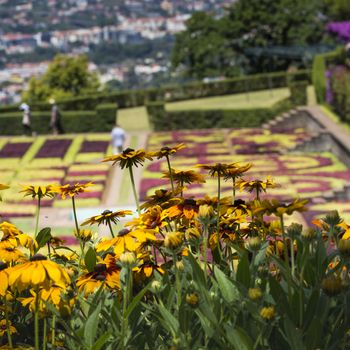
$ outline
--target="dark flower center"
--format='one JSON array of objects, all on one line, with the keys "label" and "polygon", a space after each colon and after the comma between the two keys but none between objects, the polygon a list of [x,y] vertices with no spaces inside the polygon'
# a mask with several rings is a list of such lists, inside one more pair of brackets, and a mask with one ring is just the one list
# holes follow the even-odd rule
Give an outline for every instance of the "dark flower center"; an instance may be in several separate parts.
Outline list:
[{"label": "dark flower center", "polygon": [[107,277],[103,274],[97,274],[99,275],[95,276],[95,280],[102,281],[104,281],[106,278]]},{"label": "dark flower center", "polygon": [[112,214],[112,211],[107,209],[108,210],[104,210],[101,214],[102,215]]},{"label": "dark flower center", "polygon": [[0,263],[0,271],[6,269],[8,267],[7,263],[1,262]]},{"label": "dark flower center", "polygon": [[107,269],[106,264],[100,263],[98,264],[96,264],[94,268],[94,271],[100,273],[106,271],[107,271]]},{"label": "dark flower center", "polygon": [[236,206],[244,205],[245,203],[245,201],[241,199],[238,199],[234,201],[233,205]]},{"label": "dark flower center", "polygon": [[121,153],[125,154],[128,154],[135,151],[133,150],[135,149],[129,148],[128,148],[122,151],[124,152]]},{"label": "dark flower center", "polygon": [[6,325],[1,325],[3,326],[0,326],[1,331],[2,330],[6,330],[7,329]]},{"label": "dark flower center", "polygon": [[170,151],[170,148],[167,146],[165,146],[161,148],[161,151]]},{"label": "dark flower center", "polygon": [[193,199],[185,199],[184,202],[184,206],[194,206],[196,205],[196,201]]},{"label": "dark flower center", "polygon": [[129,229],[123,229],[118,232],[118,236],[123,236],[127,235],[130,231]]},{"label": "dark flower center", "polygon": [[31,261],[36,261],[47,260],[47,257],[43,256],[45,255],[40,254],[36,254],[32,256],[30,260]]}]

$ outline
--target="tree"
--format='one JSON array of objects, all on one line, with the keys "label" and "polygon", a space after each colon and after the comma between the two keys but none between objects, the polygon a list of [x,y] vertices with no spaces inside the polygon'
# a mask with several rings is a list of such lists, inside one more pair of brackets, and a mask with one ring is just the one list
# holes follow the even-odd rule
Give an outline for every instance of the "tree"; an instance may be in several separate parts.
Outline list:
[{"label": "tree", "polygon": [[194,78],[201,78],[210,76],[225,75],[230,75],[230,71],[233,69],[234,54],[226,44],[226,40],[222,32],[222,24],[220,20],[216,20],[211,16],[203,12],[197,12],[186,23],[187,27],[186,31],[177,34],[175,44],[172,55],[172,65],[175,69],[179,68],[184,70],[185,75]]},{"label": "tree", "polygon": [[58,100],[64,98],[76,96],[93,92],[96,92],[99,87],[99,83],[97,75],[88,71],[88,60],[86,56],[75,56],[57,55],[49,65],[47,70],[41,78],[31,78],[27,89],[23,94],[23,99],[32,102],[46,101],[52,97]]},{"label": "tree", "polygon": [[350,18],[350,0],[325,0],[326,7],[329,14],[332,20],[337,21],[348,21]]}]

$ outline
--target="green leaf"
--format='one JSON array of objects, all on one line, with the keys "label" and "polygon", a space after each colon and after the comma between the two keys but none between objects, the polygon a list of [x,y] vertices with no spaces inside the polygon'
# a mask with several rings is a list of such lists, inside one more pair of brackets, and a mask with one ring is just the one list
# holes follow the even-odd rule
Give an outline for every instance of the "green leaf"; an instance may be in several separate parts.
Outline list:
[{"label": "green leaf", "polygon": [[40,248],[44,246],[49,242],[52,237],[51,232],[51,228],[47,227],[39,231],[39,232],[36,237],[36,240],[38,244],[39,248]]},{"label": "green leaf", "polygon": [[91,350],[100,350],[105,344],[108,340],[111,335],[111,333],[107,331],[99,337],[99,339],[95,342],[91,348]]},{"label": "green leaf", "polygon": [[148,290],[150,285],[149,283],[145,288],[144,288],[134,297],[133,297],[132,301],[129,305],[127,309],[125,314],[125,318],[129,317],[129,316],[132,312],[143,297]]},{"label": "green leaf", "polygon": [[95,251],[91,246],[86,253],[84,258],[85,264],[89,272],[91,272],[93,271],[96,264],[96,255]]},{"label": "green leaf", "polygon": [[98,328],[99,319],[99,315],[101,311],[102,304],[100,302],[96,307],[96,308],[93,312],[88,318],[85,324],[84,333],[84,337],[86,342],[89,347],[90,349],[94,343],[94,339],[95,339]]},{"label": "green leaf", "polygon": [[239,292],[237,288],[220,269],[216,268],[214,270],[214,274],[220,290],[223,297],[228,303],[232,303],[234,301],[239,299]]},{"label": "green leaf", "polygon": [[305,344],[303,343],[302,334],[301,330],[296,327],[290,320],[287,316],[284,320],[284,327],[286,338],[291,348],[291,350],[306,350]]},{"label": "green leaf", "polygon": [[229,342],[233,347],[236,350],[253,350],[253,344],[252,340],[242,328],[238,328],[232,329],[228,326],[225,326],[226,333],[226,337]]},{"label": "green leaf", "polygon": [[162,305],[158,305],[158,308],[165,322],[164,325],[170,331],[174,337],[179,334],[178,333],[179,327],[179,323],[177,319],[172,315],[170,311],[169,311]]},{"label": "green leaf", "polygon": [[237,269],[237,273],[236,277],[237,281],[243,284],[247,288],[249,288],[250,284],[250,273],[248,257],[247,253],[245,253],[241,256]]}]

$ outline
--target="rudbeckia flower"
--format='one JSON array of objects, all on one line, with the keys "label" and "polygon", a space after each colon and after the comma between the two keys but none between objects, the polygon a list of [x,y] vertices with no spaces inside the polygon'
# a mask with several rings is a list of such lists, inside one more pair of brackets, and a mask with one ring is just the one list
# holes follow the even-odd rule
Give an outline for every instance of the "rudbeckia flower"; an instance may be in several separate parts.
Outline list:
[{"label": "rudbeckia flower", "polygon": [[36,254],[27,262],[14,266],[9,272],[9,285],[13,288],[21,291],[31,287],[35,289],[44,288],[50,288],[53,284],[64,287],[70,283],[70,279],[66,271],[58,264],[49,260],[44,256],[40,254]]},{"label": "rudbeckia flower", "polygon": [[93,186],[93,183],[89,182],[89,183],[82,184],[78,183],[72,184],[68,184],[60,186],[55,186],[55,191],[60,195],[62,199],[64,199],[68,196],[73,197],[81,193],[86,192],[88,187]]},{"label": "rudbeckia flower", "polygon": [[1,319],[3,320],[0,320],[0,337],[3,337],[7,331],[7,322],[9,323],[9,330],[11,334],[17,333],[17,332],[16,328],[12,325],[11,321],[7,321],[5,319]]},{"label": "rudbeckia flower", "polygon": [[6,239],[10,237],[14,237],[23,233],[23,232],[19,230],[16,226],[8,222],[4,221],[5,222],[0,223],[0,231],[4,232],[3,233],[3,235],[2,239]]},{"label": "rudbeckia flower", "polygon": [[163,228],[163,227],[168,225],[168,222],[166,220],[168,217],[167,213],[159,206],[157,205],[150,208],[145,212],[140,215],[140,216],[132,221],[127,223],[126,226],[139,227],[137,228],[155,230],[159,232],[159,229]]},{"label": "rudbeckia flower", "polygon": [[156,156],[158,160],[164,157],[168,157],[169,155],[173,154],[182,149],[186,147],[185,144],[181,143],[173,147],[163,146],[159,151],[155,152],[153,152],[153,156]]},{"label": "rudbeckia flower", "polygon": [[175,217],[180,218],[184,218],[188,220],[190,220],[197,216],[199,208],[199,207],[194,199],[184,199],[183,202],[166,210],[167,215],[168,214],[169,218],[173,218]]},{"label": "rudbeckia flower", "polygon": [[251,192],[256,191],[256,196],[258,200],[259,198],[259,194],[261,191],[266,192],[267,188],[275,188],[280,186],[274,182],[270,176],[269,175],[265,181],[261,180],[255,180],[249,181],[241,180],[236,184],[239,186],[240,190],[241,191],[245,190],[251,193]]},{"label": "rudbeckia flower", "polygon": [[118,223],[120,217],[124,217],[127,215],[131,215],[133,211],[129,210],[124,210],[113,212],[109,210],[105,210],[99,215],[93,216],[88,219],[81,224],[81,226],[88,225],[99,224],[97,225],[103,224],[107,225],[108,223],[112,223],[117,224],[117,221]]},{"label": "rudbeckia flower", "polygon": [[173,205],[179,204],[177,203],[181,201],[181,199],[175,196],[179,195],[181,192],[181,188],[177,188],[179,189],[175,189],[175,191],[163,189],[156,190],[154,195],[150,196],[146,198],[147,201],[143,204],[142,204],[140,208],[143,209],[151,208],[152,207],[158,205],[165,209]]},{"label": "rudbeckia flower", "polygon": [[206,164],[198,164],[195,166],[209,171],[209,175],[213,177],[216,176],[221,177],[226,176],[228,172],[230,169],[234,169],[236,167],[236,163],[227,164],[221,163],[217,163],[212,165]]},{"label": "rudbeckia flower", "polygon": [[[7,189],[10,187],[6,185],[0,183],[0,191],[3,190]],[[0,202],[2,199],[1,194],[0,196]]]},{"label": "rudbeckia flower", "polygon": [[37,197],[40,199],[44,197],[48,197],[52,198],[56,195],[55,185],[39,186],[32,186],[34,185],[28,186],[23,186],[22,184],[23,189],[18,193],[25,193],[24,196],[31,196],[33,199]]},{"label": "rudbeckia flower", "polygon": [[[25,260],[25,258],[24,254],[10,243],[2,241],[0,247],[0,259],[4,261],[9,263],[18,262]],[[9,243],[5,245],[4,243]]]},{"label": "rudbeckia flower", "polygon": [[[206,182],[204,176],[193,171],[194,170],[182,171],[174,169],[171,169],[172,178],[178,185],[182,187],[185,183],[189,184],[194,183],[204,183]],[[165,171],[163,176],[161,177],[164,178],[171,178],[170,173],[169,171]]]},{"label": "rudbeckia flower", "polygon": [[102,162],[109,162],[109,161],[113,162],[112,165],[118,164],[119,165],[121,169],[128,168],[134,166],[138,167],[138,165],[142,165],[145,161],[146,159],[151,160],[153,160],[153,154],[142,149],[138,150],[135,150],[131,148],[126,148],[122,153],[115,155],[109,156],[103,159]]},{"label": "rudbeckia flower", "polygon": [[2,262],[0,262],[0,297],[4,297],[6,294],[8,287],[8,276],[7,269],[8,265],[6,263]]}]

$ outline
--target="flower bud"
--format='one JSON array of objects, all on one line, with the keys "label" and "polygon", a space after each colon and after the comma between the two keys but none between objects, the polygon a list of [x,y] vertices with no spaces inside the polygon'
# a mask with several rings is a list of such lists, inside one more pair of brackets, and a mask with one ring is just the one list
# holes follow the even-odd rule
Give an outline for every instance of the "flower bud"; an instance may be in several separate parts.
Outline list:
[{"label": "flower bud", "polygon": [[343,288],[342,282],[340,278],[338,277],[333,276],[329,276],[325,278],[324,278],[322,282],[322,288],[325,294],[326,294],[329,296],[335,296],[339,294]]},{"label": "flower bud", "polygon": [[178,232],[168,232],[164,240],[164,243],[165,247],[172,249],[176,249],[177,248],[181,245],[183,241],[183,237],[182,233]]},{"label": "flower bud", "polygon": [[249,288],[248,293],[249,298],[253,300],[256,300],[261,298],[262,297],[262,293],[260,288]]},{"label": "flower bud", "polygon": [[185,270],[184,269],[184,264],[182,260],[178,261],[176,263],[176,268],[181,271]]},{"label": "flower bud", "polygon": [[250,237],[248,240],[248,248],[249,248],[254,251],[258,251],[261,247],[261,240],[260,238],[256,236],[257,237]]},{"label": "flower bud", "polygon": [[152,288],[154,292],[156,292],[160,291],[161,287],[161,282],[156,280],[154,280],[153,282],[152,280],[151,287]]},{"label": "flower bud", "polygon": [[341,254],[345,256],[350,256],[350,239],[340,239],[338,242],[338,249],[340,253]]},{"label": "flower bud", "polygon": [[80,229],[78,233],[75,229],[74,233],[75,237],[80,240],[84,242],[88,242],[92,239],[94,234],[93,231],[92,231],[88,229]]},{"label": "flower bud", "polygon": [[209,219],[213,217],[215,215],[213,207],[206,204],[199,206],[198,214],[198,218],[199,220],[204,219]]},{"label": "flower bud", "polygon": [[121,263],[127,265],[131,265],[135,263],[136,261],[136,257],[134,253],[126,251],[127,252],[125,252],[121,254],[119,259]]},{"label": "flower bud", "polygon": [[307,228],[306,230],[302,231],[301,236],[306,240],[311,240],[315,238],[316,237],[316,233],[315,229],[311,228]]},{"label": "flower bud", "polygon": [[189,293],[187,294],[186,295],[186,301],[189,305],[193,307],[197,306],[199,301],[199,297],[197,293]]},{"label": "flower bud", "polygon": [[263,319],[268,320],[272,320],[275,316],[275,308],[272,306],[268,307],[263,307],[260,312],[260,315]]}]

